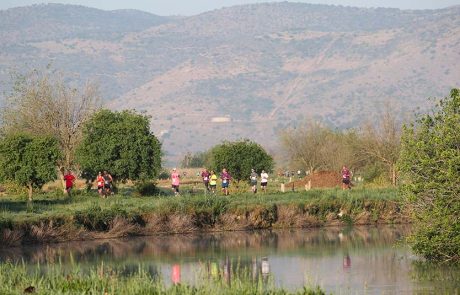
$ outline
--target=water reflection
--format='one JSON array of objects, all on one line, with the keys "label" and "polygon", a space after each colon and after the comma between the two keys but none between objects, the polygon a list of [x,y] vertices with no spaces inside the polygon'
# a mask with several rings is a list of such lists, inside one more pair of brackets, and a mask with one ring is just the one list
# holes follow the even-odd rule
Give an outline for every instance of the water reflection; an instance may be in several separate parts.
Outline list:
[{"label": "water reflection", "polygon": [[256,283],[265,286],[271,283],[291,289],[300,288],[305,285],[319,285],[327,291],[337,294],[367,294],[428,292],[436,290],[437,284],[443,285],[448,290],[459,290],[458,282],[454,278],[460,271],[452,269],[448,276],[439,275],[427,283],[421,279],[434,271],[413,266],[414,258],[404,246],[395,246],[396,242],[409,233],[409,227],[384,227],[329,228],[325,229],[212,233],[187,235],[176,235],[120,239],[114,240],[77,242],[31,247],[0,249],[0,262],[7,261],[44,264],[60,262],[63,266],[78,263],[83,270],[103,264],[109,267],[121,269],[126,276],[139,270],[139,263],[153,276],[160,278],[166,283],[173,284],[185,283],[198,284],[205,279],[218,280],[231,285],[233,275],[244,276]]}]

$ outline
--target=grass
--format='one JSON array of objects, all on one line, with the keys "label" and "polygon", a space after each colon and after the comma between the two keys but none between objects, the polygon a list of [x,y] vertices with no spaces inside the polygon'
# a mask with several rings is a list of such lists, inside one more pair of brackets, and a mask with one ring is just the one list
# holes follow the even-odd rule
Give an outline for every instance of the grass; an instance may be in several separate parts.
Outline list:
[{"label": "grass", "polygon": [[263,194],[240,193],[227,196],[218,195],[190,194],[176,196],[161,194],[149,197],[137,197],[127,193],[131,188],[121,190],[118,194],[102,200],[96,193],[79,193],[69,198],[51,193],[36,194],[33,204],[28,203],[24,197],[16,196],[0,198],[0,238],[5,246],[21,243],[52,242],[106,238],[113,238],[131,235],[150,235],[160,233],[180,233],[202,231],[246,230],[296,227],[301,228],[331,225],[373,224],[378,223],[407,223],[407,214],[403,212],[396,189],[355,189],[347,192],[337,189],[329,189],[282,193],[278,192]]},{"label": "grass", "polygon": [[318,212],[336,211],[341,208],[361,208],[367,202],[400,202],[396,189],[359,189],[348,191],[344,191],[336,189],[328,189],[326,190],[314,190],[306,192],[299,192],[260,194],[253,195],[248,193],[227,196],[215,195],[184,195],[177,197],[169,196],[143,197],[133,197],[121,194],[112,196],[107,199],[101,199],[94,193],[82,193],[70,198],[48,194],[36,194],[33,204],[28,204],[24,197],[16,196],[0,198],[0,227],[11,224],[34,223],[52,218],[65,219],[75,216],[83,212],[97,211],[102,212],[109,210],[114,214],[129,217],[152,212],[166,214],[173,213],[211,212],[215,214],[220,214],[229,210],[248,210],[262,206],[266,208],[278,205],[291,205],[301,207],[315,207]]},{"label": "grass", "polygon": [[110,269],[102,265],[84,272],[76,264],[70,271],[66,271],[59,264],[43,266],[38,265],[31,270],[24,265],[0,264],[0,294],[23,294],[28,292],[36,294],[142,294],[246,294],[303,294],[307,295],[324,294],[319,288],[313,289],[307,288],[294,292],[276,288],[272,282],[265,282],[261,279],[252,280],[249,276],[239,275],[236,271],[231,273],[230,279],[221,269],[216,273],[208,273],[196,285],[178,284],[169,286],[163,282],[141,265],[139,265],[137,270],[126,275],[123,269]]}]

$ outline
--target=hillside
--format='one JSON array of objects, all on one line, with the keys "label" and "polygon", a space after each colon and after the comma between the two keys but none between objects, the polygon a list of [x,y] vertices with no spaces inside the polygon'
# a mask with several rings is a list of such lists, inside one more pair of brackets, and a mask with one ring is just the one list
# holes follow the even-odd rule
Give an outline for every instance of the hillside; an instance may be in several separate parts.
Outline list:
[{"label": "hillside", "polygon": [[9,70],[44,65],[52,61],[54,67],[79,76],[79,80],[98,79],[108,106],[115,109],[132,108],[145,111],[152,116],[153,130],[163,138],[165,151],[173,161],[186,152],[203,150],[222,140],[246,137],[257,140],[269,148],[275,147],[277,130],[310,118],[321,120],[339,128],[354,126],[367,117],[374,115],[385,102],[391,102],[403,113],[428,106],[425,98],[446,95],[451,87],[459,86],[460,68],[460,6],[441,10],[405,11],[394,9],[369,9],[289,3],[277,3],[237,6],[213,11],[190,17],[175,18],[161,17],[137,11],[104,11],[77,6],[59,5],[42,5],[0,11],[0,77],[6,82]]}]

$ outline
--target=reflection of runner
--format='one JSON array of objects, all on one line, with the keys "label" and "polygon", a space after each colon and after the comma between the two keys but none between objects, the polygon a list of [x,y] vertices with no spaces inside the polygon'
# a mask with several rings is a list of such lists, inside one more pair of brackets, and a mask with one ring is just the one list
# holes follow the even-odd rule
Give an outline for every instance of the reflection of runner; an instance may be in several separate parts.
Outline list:
[{"label": "reflection of runner", "polygon": [[225,195],[229,195],[229,184],[231,179],[231,175],[229,174],[225,168],[224,168],[221,175],[222,185],[222,190],[224,194]]},{"label": "reflection of runner", "polygon": [[342,188],[343,190],[347,189],[351,189],[351,173],[349,169],[345,166],[343,166],[342,171]]},{"label": "reflection of runner", "polygon": [[351,259],[348,253],[347,252],[346,256],[343,257],[343,267],[344,269],[348,269],[351,268]]},{"label": "reflection of runner", "polygon": [[261,177],[261,187],[264,192],[265,193],[266,193],[268,182],[268,173],[265,172],[265,170],[262,170]]},{"label": "reflection of runner", "polygon": [[172,267],[172,269],[171,280],[173,284],[180,284],[181,280],[181,269],[179,264],[174,264]]},{"label": "reflection of runner", "polygon": [[258,175],[253,168],[250,176],[250,181],[252,189],[252,191],[254,194],[257,193],[257,181]]},{"label": "reflection of runner", "polygon": [[181,175],[177,172],[176,168],[173,168],[171,175],[172,187],[172,189],[174,193],[176,196],[179,195],[180,176]]}]

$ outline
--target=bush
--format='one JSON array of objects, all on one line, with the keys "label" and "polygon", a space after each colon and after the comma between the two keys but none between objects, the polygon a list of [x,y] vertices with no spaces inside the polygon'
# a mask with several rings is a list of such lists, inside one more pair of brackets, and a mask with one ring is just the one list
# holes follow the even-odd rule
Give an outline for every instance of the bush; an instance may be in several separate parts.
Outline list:
[{"label": "bush", "polygon": [[150,182],[146,181],[144,182],[142,182],[136,183],[135,188],[136,195],[137,194],[141,196],[153,196],[159,193],[155,183],[154,182]]},{"label": "bush", "polygon": [[414,124],[405,128],[402,139],[402,148],[399,166],[405,181],[401,189],[407,203],[412,208],[415,225],[415,231],[409,240],[414,251],[429,260],[438,261],[460,261],[460,223],[458,217],[460,210],[460,186],[458,185],[460,177],[460,134],[457,129],[460,124],[460,93],[459,89],[453,89],[450,96],[441,100],[433,114],[418,116]]}]

